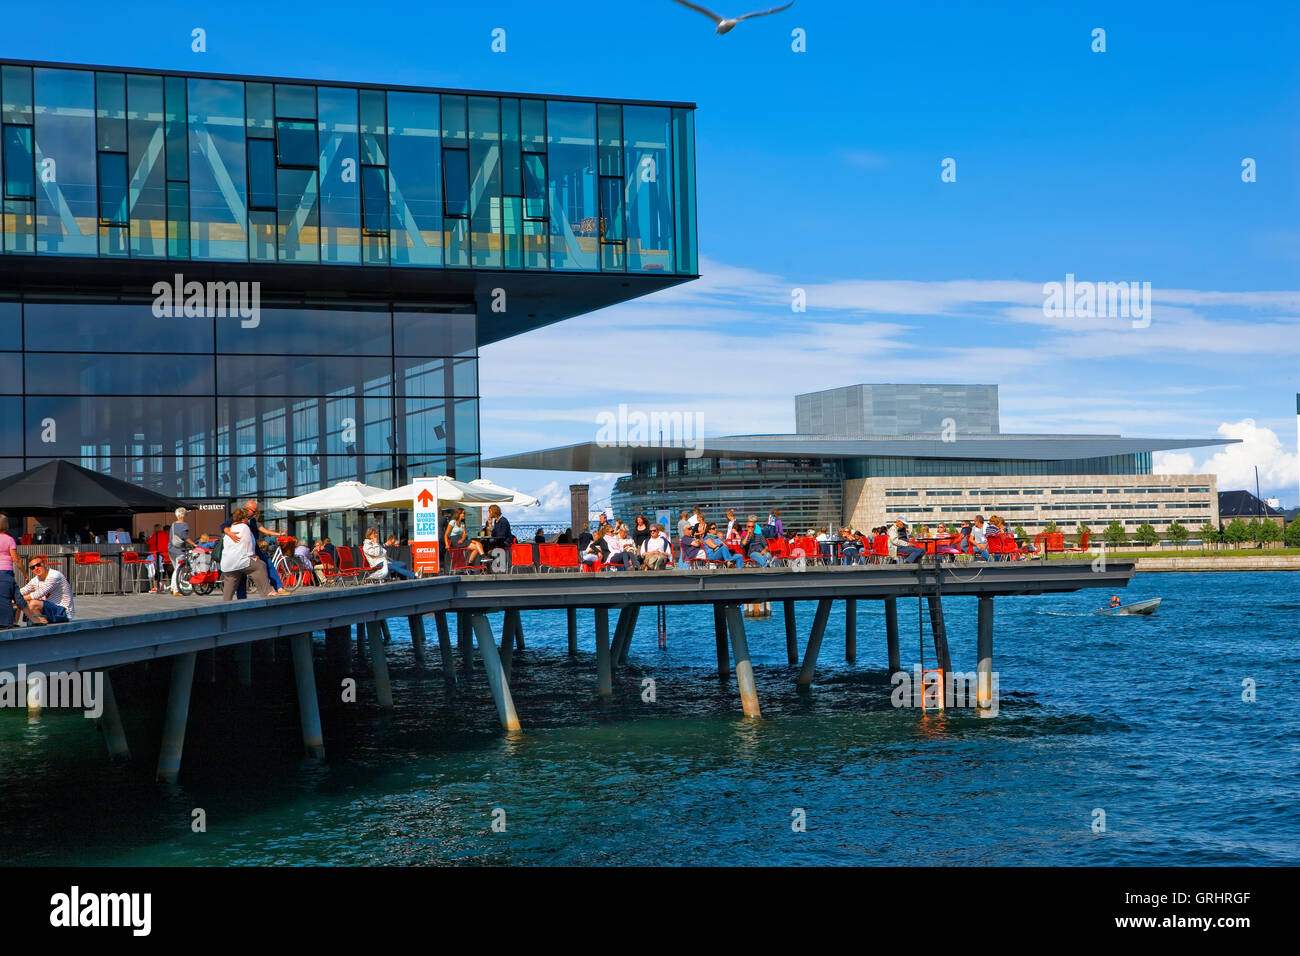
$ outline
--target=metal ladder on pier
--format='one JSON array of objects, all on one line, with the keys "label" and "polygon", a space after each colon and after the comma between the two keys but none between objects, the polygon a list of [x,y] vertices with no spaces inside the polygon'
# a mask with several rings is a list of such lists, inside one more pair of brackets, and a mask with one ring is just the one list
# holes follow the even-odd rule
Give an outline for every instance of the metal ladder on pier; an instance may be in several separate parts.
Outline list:
[{"label": "metal ladder on pier", "polygon": [[[944,710],[946,676],[939,661],[935,661],[936,667],[927,669],[925,651],[926,643],[924,582],[925,584],[925,567],[922,561],[918,566],[918,586],[917,590],[919,659],[921,668],[921,683],[920,694],[923,713]],[[935,573],[935,586],[937,592],[940,582],[940,574],[936,558]],[[933,645],[933,628],[931,627],[930,639]]]}]

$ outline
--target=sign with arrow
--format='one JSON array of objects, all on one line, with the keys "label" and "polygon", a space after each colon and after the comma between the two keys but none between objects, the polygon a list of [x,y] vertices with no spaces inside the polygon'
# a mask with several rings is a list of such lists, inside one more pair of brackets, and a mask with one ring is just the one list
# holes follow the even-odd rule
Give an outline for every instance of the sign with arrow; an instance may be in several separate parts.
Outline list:
[{"label": "sign with arrow", "polygon": [[439,543],[438,480],[434,478],[416,478],[413,483],[415,487],[413,499],[413,529],[411,537],[413,568],[417,575],[426,573],[439,574]]}]

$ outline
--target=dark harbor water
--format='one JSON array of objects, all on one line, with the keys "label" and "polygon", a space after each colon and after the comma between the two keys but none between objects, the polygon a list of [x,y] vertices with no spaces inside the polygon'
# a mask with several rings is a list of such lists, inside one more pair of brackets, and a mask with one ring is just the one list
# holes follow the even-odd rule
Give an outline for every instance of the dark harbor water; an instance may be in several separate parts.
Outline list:
[{"label": "dark harbor water", "polygon": [[[1127,589],[1125,600],[1164,596],[1152,619],[1096,616],[1107,595],[1097,592],[995,601],[995,669],[999,674],[1000,714],[993,720],[891,707],[881,605],[859,603],[858,662],[844,664],[842,604],[836,604],[812,693],[799,695],[785,657],[782,615],[747,624],[764,718],[744,720],[734,681],[717,682],[711,609],[670,609],[668,650],[657,650],[653,609],[642,612],[629,666],[616,671],[614,703],[597,703],[590,613],[580,614],[580,657],[566,656],[563,611],[524,615],[527,650],[516,654],[512,687],[525,732],[509,738],[500,729],[481,669],[449,706],[433,641],[425,670],[416,666],[404,621],[394,620],[389,655],[397,707],[390,715],[378,711],[368,670],[328,659],[319,640],[316,652],[328,761],[303,762],[289,657],[257,658],[253,698],[241,700],[228,662],[213,683],[201,658],[179,785],[167,788],[152,782],[167,667],[124,675],[118,692],[135,760],[111,766],[93,723],[69,712],[0,711],[0,860],[7,864],[840,864],[1295,865],[1300,862],[1300,728],[1294,680],[1300,669],[1300,573],[1141,574]],[[975,667],[975,601],[945,601],[955,669]],[[918,651],[916,602],[900,601],[903,665],[910,670]],[[342,704],[340,682],[354,670],[360,703]],[[814,612],[811,602],[799,610],[801,649]],[[207,832],[191,832],[193,809],[205,810]],[[1241,699],[1246,678],[1256,682],[1257,703]],[[654,679],[655,702],[642,701],[643,679]],[[504,810],[505,832],[492,830],[496,808]],[[1105,832],[1093,832],[1097,809],[1105,812]],[[802,809],[807,831],[791,829]]]}]

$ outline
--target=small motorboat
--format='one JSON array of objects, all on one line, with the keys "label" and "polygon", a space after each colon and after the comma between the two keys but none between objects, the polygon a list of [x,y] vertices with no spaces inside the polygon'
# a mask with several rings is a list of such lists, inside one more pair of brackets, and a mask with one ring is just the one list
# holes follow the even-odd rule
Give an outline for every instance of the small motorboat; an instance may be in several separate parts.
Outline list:
[{"label": "small motorboat", "polygon": [[1101,609],[1096,613],[1114,615],[1150,615],[1154,613],[1161,603],[1161,597],[1126,605],[1120,605]]}]

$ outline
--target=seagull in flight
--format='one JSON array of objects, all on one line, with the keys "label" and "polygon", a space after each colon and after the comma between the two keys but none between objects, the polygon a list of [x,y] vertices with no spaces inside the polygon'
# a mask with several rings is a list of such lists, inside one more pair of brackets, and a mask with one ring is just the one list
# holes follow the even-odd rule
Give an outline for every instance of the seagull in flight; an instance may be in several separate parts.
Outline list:
[{"label": "seagull in flight", "polygon": [[781,6],[763,11],[748,13],[738,17],[730,18],[723,17],[704,7],[685,0],[675,0],[680,4],[706,16],[712,21],[716,23],[716,33],[720,35],[728,33],[742,20],[774,14],[785,10],[793,5],[794,0]]}]

